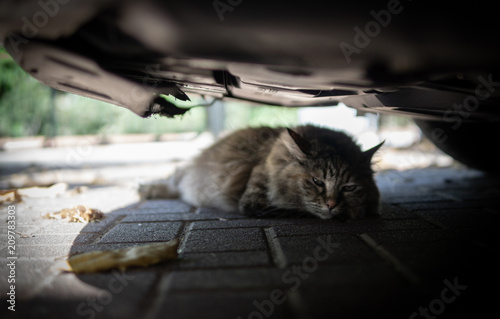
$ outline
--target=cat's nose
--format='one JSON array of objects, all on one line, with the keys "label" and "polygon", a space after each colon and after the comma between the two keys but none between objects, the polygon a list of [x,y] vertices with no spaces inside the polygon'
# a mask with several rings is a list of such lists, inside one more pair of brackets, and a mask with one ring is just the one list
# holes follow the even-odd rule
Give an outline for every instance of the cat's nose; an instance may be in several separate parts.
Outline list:
[{"label": "cat's nose", "polygon": [[330,211],[334,209],[337,204],[337,202],[331,199],[330,199],[326,201],[327,206]]}]

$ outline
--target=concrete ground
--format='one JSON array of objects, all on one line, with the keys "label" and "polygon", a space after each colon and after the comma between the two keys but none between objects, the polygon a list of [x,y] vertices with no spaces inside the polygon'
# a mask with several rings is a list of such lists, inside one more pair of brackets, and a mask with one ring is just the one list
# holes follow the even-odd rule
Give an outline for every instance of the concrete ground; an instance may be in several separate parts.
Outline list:
[{"label": "concrete ground", "polygon": [[[499,254],[497,229],[500,221],[500,178],[462,167],[382,171],[376,176],[383,202],[382,217],[344,222],[309,218],[293,219],[263,219],[247,218],[236,213],[222,213],[213,209],[197,209],[175,200],[139,200],[134,185],[120,179],[118,183],[93,183],[79,192],[69,191],[55,198],[25,198],[25,202],[1,206],[0,274],[1,318],[296,318],[481,318],[486,313],[498,311]],[[102,273],[79,275],[62,271],[61,267],[68,255],[89,251],[118,248],[170,240],[181,238],[179,259],[154,266]],[[100,209],[107,215],[102,221],[88,224],[72,223],[41,218],[43,214],[80,204]],[[8,241],[9,215],[15,215],[15,236]],[[107,169],[121,170],[123,176],[136,177],[124,166]],[[63,175],[72,176],[69,168],[64,168]],[[7,303],[13,294],[16,304]]]}]

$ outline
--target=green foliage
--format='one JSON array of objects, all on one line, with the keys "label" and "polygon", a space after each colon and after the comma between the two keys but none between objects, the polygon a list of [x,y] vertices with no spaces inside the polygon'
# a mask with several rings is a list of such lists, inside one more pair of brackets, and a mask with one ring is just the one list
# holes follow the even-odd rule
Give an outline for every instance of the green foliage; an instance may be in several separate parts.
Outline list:
[{"label": "green foliage", "polygon": [[29,76],[10,58],[4,58],[0,60],[0,136],[20,136],[44,134],[48,128],[47,123],[47,119],[49,108],[50,89]]},{"label": "green foliage", "polygon": [[97,134],[101,135],[112,134],[132,134],[149,133],[160,134],[170,132],[203,131],[205,127],[205,110],[198,108],[192,109],[183,116],[172,119],[156,116],[145,119],[140,117],[129,110],[115,105],[71,94],[62,94],[56,98],[57,112],[58,134],[63,135]]},{"label": "green foliage", "polygon": [[56,131],[58,135],[107,134],[150,133],[162,134],[168,132],[196,131],[200,132],[205,129],[206,113],[204,108],[194,108],[182,117],[171,119],[156,116],[146,119],[141,118],[127,109],[99,101],[58,91],[51,100],[52,89],[44,85],[26,73],[0,48],[0,136],[17,137],[21,136],[48,135],[54,130],[51,118],[52,114],[52,102],[54,104]]},{"label": "green foliage", "polygon": [[[0,48],[0,137],[5,136],[16,137],[20,136],[49,135],[56,133],[60,135],[105,134],[151,133],[158,134],[174,132],[196,131],[200,132],[206,129],[208,107],[194,107],[183,116],[172,119],[156,116],[144,119],[124,108],[87,98],[63,92],[55,91],[39,82],[25,72]],[[250,105],[238,102],[226,103],[225,112],[225,129],[232,130],[244,127],[268,125],[272,126],[295,125],[298,119],[297,110],[292,108]],[[171,101],[177,104],[180,101]],[[203,101],[193,101],[197,103]]]},{"label": "green foliage", "polygon": [[268,106],[260,106],[242,103],[243,102],[230,102],[226,104],[225,110],[226,114],[225,125],[227,130],[232,130],[252,126],[250,127],[267,126],[275,127],[282,126],[295,126],[298,122],[298,113],[296,108],[292,108]]}]

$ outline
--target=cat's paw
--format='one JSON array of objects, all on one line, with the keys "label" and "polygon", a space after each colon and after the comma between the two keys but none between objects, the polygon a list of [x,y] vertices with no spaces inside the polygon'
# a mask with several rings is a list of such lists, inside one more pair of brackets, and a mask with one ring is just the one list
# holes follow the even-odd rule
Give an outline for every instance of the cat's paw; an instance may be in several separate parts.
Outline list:
[{"label": "cat's paw", "polygon": [[260,205],[253,203],[247,202],[243,203],[240,201],[238,209],[243,214],[250,217],[256,217],[260,218],[271,217],[283,216],[283,211],[278,209],[275,207]]},{"label": "cat's paw", "polygon": [[162,199],[177,198],[179,194],[174,194],[166,183],[151,183],[149,184],[143,184],[139,185],[138,192],[141,200],[152,199]]},{"label": "cat's paw", "polygon": [[358,206],[360,207],[352,207],[348,209],[347,214],[351,219],[359,219],[367,217],[374,217],[379,216],[379,214],[378,209],[372,209],[364,207]]},{"label": "cat's paw", "polygon": [[238,209],[241,214],[251,217],[260,217],[261,214],[259,208],[258,208],[254,205],[251,204],[253,203],[245,202],[240,201]]},{"label": "cat's paw", "polygon": [[365,217],[366,213],[366,210],[362,207],[354,207],[349,210],[349,216],[353,219],[359,219]]}]

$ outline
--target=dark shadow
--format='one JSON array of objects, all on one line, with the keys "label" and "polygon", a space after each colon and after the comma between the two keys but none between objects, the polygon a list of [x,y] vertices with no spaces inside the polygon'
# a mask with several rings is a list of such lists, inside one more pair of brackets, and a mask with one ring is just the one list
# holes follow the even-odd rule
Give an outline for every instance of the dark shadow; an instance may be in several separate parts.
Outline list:
[{"label": "dark shadow", "polygon": [[[37,309],[37,318],[53,318],[56,312],[70,318],[121,318],[154,317],[190,318],[196,316],[207,318],[248,318],[253,313],[256,318],[268,309],[270,318],[295,318],[301,313],[314,318],[339,316],[344,317],[425,318],[425,313],[440,318],[477,317],[496,309],[496,296],[491,289],[499,284],[498,238],[496,234],[500,219],[500,179],[471,170],[433,168],[401,172],[382,172],[377,176],[382,196],[381,217],[343,222],[310,218],[251,218],[238,214],[222,213],[214,209],[195,209],[177,200],[152,200],[133,204],[109,213],[103,221],[86,225],[75,240],[71,250],[72,254],[95,250],[120,248],[182,238],[179,259],[149,267],[90,274],[60,274],[52,284],[66,290],[68,297],[63,302],[44,297],[30,302],[30,310]],[[265,303],[272,298],[284,299],[282,303]]]}]

